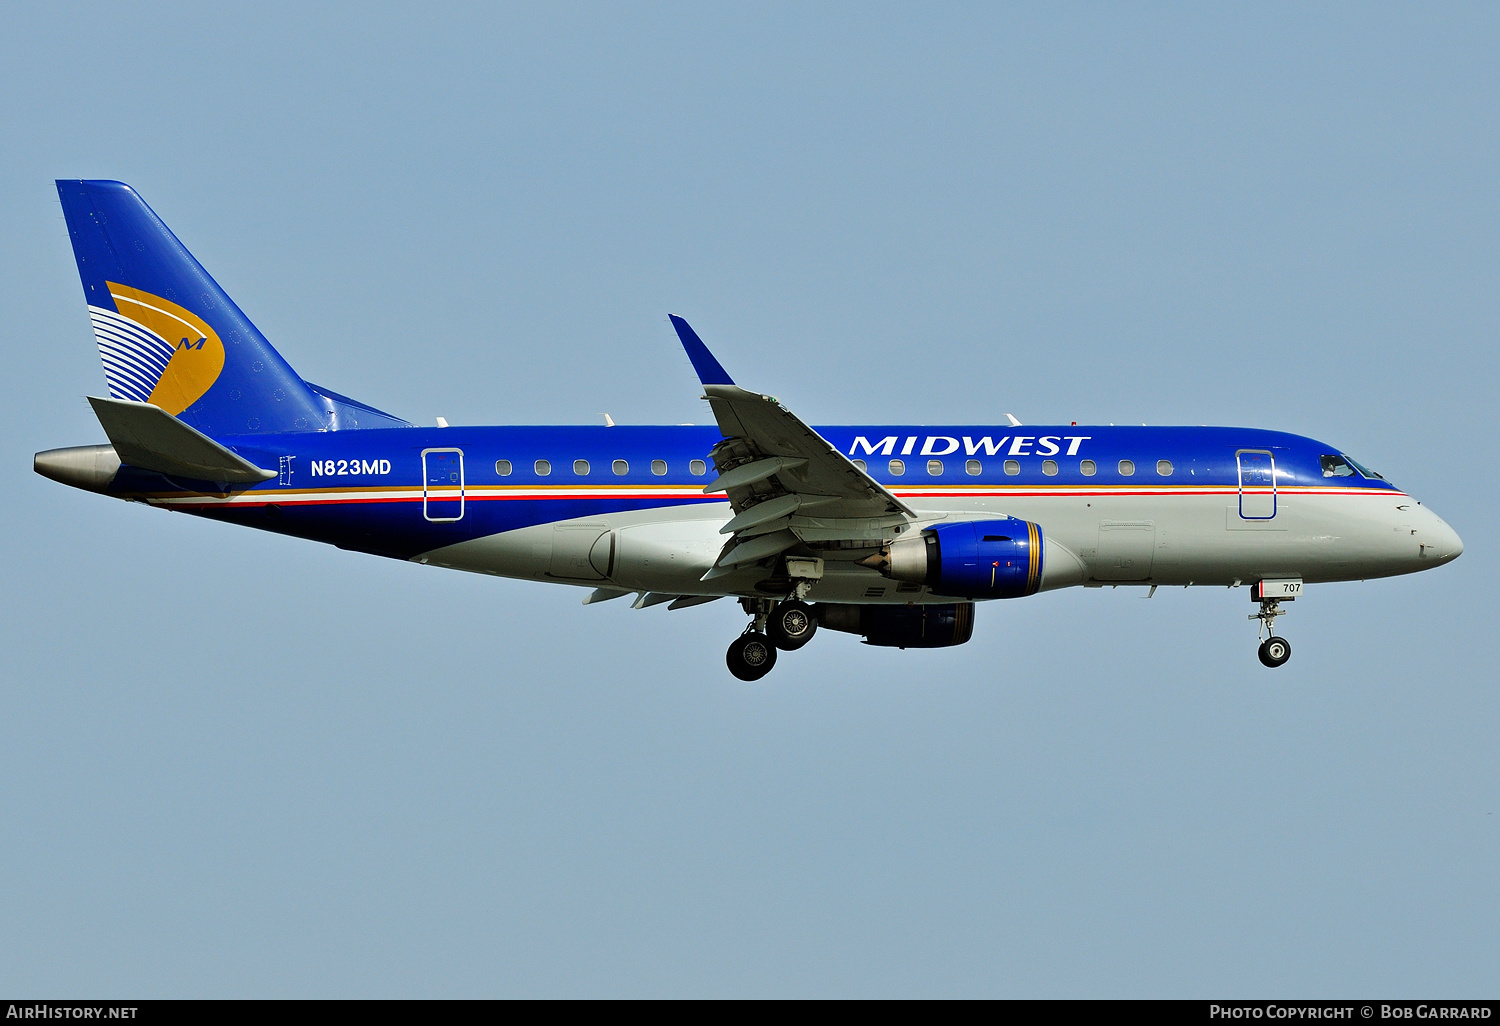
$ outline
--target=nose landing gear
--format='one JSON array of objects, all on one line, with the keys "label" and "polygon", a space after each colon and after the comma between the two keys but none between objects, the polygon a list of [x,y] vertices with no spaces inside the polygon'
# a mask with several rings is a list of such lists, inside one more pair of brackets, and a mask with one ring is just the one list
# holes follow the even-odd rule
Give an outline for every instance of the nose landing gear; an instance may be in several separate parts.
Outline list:
[{"label": "nose landing gear", "polygon": [[1281,607],[1281,601],[1293,601],[1301,592],[1301,581],[1293,579],[1280,581],[1259,581],[1251,589],[1251,600],[1258,602],[1260,609],[1258,613],[1250,615],[1248,619],[1261,621],[1257,637],[1265,637],[1258,649],[1258,657],[1262,664],[1270,668],[1280,667],[1290,659],[1291,645],[1286,639],[1276,636],[1274,630],[1275,620],[1286,612]]}]

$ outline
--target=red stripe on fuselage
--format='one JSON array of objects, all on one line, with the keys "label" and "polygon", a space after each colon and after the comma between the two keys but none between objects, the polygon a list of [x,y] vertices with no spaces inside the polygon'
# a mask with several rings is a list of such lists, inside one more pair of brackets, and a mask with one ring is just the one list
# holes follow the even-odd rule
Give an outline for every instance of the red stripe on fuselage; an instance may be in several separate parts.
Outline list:
[{"label": "red stripe on fuselage", "polygon": [[[923,491],[911,490],[893,491],[898,498],[966,499],[973,498],[1173,497],[1210,496],[1233,497],[1242,494],[1273,494],[1270,489],[1240,490],[1230,486],[1204,488],[1164,486],[1135,489],[1106,488],[1077,491],[1077,486],[1062,485],[1037,489]],[[425,498],[419,490],[409,494],[372,496],[346,493],[327,497],[310,496],[305,491],[291,497],[267,493],[229,497],[203,493],[165,495],[144,493],[137,497],[159,506],[195,508],[331,505],[420,502]],[[723,494],[640,492],[623,492],[576,494],[563,493],[522,495],[475,492],[465,494],[464,502],[516,501],[586,501],[655,500],[667,504],[724,502]],[[1287,497],[1317,495],[1410,497],[1394,489],[1352,488],[1291,488],[1278,488],[1275,494]],[[458,495],[427,496],[428,501],[458,501]]]}]

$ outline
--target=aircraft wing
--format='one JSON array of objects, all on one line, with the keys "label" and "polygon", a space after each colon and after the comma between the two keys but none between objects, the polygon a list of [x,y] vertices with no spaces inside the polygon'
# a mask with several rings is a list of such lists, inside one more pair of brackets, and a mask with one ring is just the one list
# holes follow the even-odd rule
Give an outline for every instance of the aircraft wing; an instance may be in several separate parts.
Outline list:
[{"label": "aircraft wing", "polygon": [[719,567],[729,567],[779,554],[802,540],[880,540],[916,514],[774,398],[737,387],[686,321],[674,315],[670,319],[704,386],[705,393],[724,438],[710,451],[719,477],[704,487],[705,493],[726,492],[735,516],[720,530],[734,539],[719,560]]}]

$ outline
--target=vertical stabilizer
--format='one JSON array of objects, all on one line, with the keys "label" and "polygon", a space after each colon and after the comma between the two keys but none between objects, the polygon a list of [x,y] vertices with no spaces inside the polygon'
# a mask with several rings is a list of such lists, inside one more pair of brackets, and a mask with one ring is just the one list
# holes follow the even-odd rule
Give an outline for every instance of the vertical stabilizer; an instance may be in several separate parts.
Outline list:
[{"label": "vertical stabilizer", "polygon": [[57,185],[112,398],[151,403],[208,435],[330,430],[342,427],[401,426],[406,422],[366,407],[354,408],[337,396],[305,383],[160,219],[128,184],[111,181],[59,180]]}]

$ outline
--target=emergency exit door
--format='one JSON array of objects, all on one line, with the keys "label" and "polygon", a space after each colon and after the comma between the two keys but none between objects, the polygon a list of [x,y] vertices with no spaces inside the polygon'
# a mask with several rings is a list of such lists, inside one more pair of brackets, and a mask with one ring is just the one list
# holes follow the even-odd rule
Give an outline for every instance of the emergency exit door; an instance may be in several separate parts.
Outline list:
[{"label": "emergency exit door", "polygon": [[1240,517],[1249,520],[1270,520],[1276,515],[1277,505],[1274,458],[1270,451],[1252,450],[1239,450],[1237,454],[1239,474]]},{"label": "emergency exit door", "polygon": [[464,512],[464,471],[462,450],[454,448],[424,449],[421,454],[423,466],[423,513],[426,520],[436,522],[452,522],[462,519]]}]

